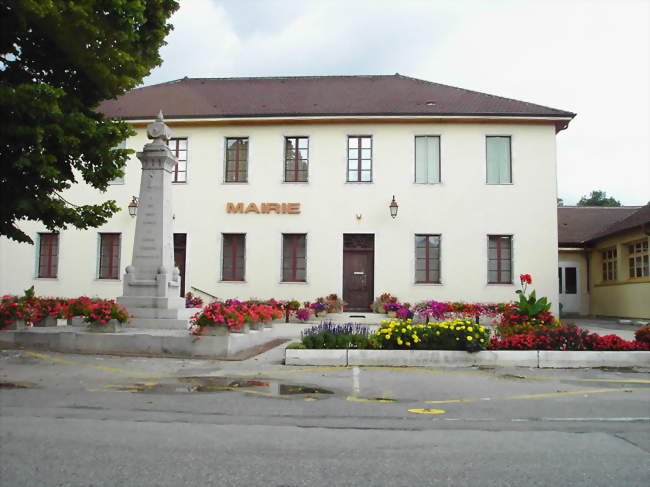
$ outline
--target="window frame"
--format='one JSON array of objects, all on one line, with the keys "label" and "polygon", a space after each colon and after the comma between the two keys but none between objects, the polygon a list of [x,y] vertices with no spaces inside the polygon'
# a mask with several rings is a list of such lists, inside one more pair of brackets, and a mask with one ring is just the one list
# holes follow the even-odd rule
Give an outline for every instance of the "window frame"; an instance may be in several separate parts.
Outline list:
[{"label": "window frame", "polygon": [[[513,169],[512,146],[512,135],[486,134],[485,137],[485,180],[487,185],[513,185]],[[489,179],[488,149],[488,144],[487,140],[491,138],[507,138],[509,141],[508,153],[509,163],[509,182],[490,182]]]},{"label": "window frame", "polygon": [[[373,135],[348,135],[346,142],[346,182],[351,183],[362,183],[367,184],[373,182],[373,162],[374,150]],[[363,148],[363,139],[368,139],[370,143],[369,151],[370,149],[370,169],[362,169],[362,161],[367,160],[361,157],[361,150],[368,150],[368,148]],[[356,159],[350,159],[350,149],[354,150],[358,150],[358,155]],[[370,179],[367,181],[362,181],[362,172],[370,172]],[[351,171],[356,172],[356,180],[351,180],[349,176]],[[357,147],[351,147],[350,143],[352,139],[357,139]],[[351,168],[351,162],[356,162],[356,168]]]},{"label": "window frame", "polygon": [[[224,166],[223,181],[227,184],[245,184],[249,182],[250,151],[250,137],[246,136],[226,136],[224,142]],[[232,140],[246,140],[246,149],[245,172],[246,176],[245,180],[239,180],[241,171],[240,168],[241,159],[237,157],[235,161],[236,165],[236,170],[234,171],[237,177],[237,180],[228,180],[228,174],[234,172],[228,170],[228,165],[230,161],[228,157],[229,150],[228,143]],[[239,156],[240,151],[240,147],[237,146],[236,154]]]},{"label": "window frame", "polygon": [[[121,243],[121,233],[113,232],[99,232],[99,244],[98,267],[97,279],[102,280],[120,280]],[[108,241],[112,240],[109,256],[109,264],[108,262],[109,275],[102,274],[102,270],[105,268],[102,258],[105,240],[106,237],[110,237]],[[116,259],[113,252],[114,247],[117,249]],[[114,269],[115,273],[114,276],[111,271]],[[114,259],[118,262],[114,263]]]},{"label": "window frame", "polygon": [[[38,232],[38,245],[36,277],[39,279],[57,279],[58,276],[60,241],[60,234],[57,232]],[[47,271],[42,275],[42,260],[44,256],[43,249],[44,251],[43,242],[53,240],[55,245],[50,244],[46,246],[49,251],[46,256],[49,259],[45,267]]]},{"label": "window frame", "polygon": [[[501,285],[505,284],[508,285],[513,285],[514,266],[513,249],[513,235],[509,234],[487,234],[487,284],[492,285],[492,284]],[[490,259],[490,238],[497,238],[496,242],[500,242],[502,238],[508,238],[510,254],[509,259],[502,259],[500,256],[502,249],[500,245],[496,246],[497,254],[495,259]],[[501,281],[501,273],[506,271],[502,269],[501,262],[505,260],[510,260],[509,281]],[[492,271],[497,273],[498,281],[490,281],[490,268],[489,264],[491,260],[495,260],[497,264],[496,269]]]},{"label": "window frame", "polygon": [[[246,278],[246,233],[240,233],[222,233],[221,258],[221,282],[245,282]],[[232,278],[226,278],[225,273],[226,265],[226,236],[231,237],[236,236],[242,239],[241,245],[231,246],[230,254],[229,258],[232,259],[231,272]],[[242,260],[243,262],[241,272],[241,278],[237,279],[237,250],[241,247],[242,251]]]},{"label": "window frame", "polygon": [[[647,279],[650,275],[650,251],[648,241],[648,239],[642,239],[624,244],[626,248],[626,255],[628,266],[628,277],[630,280],[639,279]],[[636,272],[640,270],[640,275]]]},{"label": "window frame", "polygon": [[[307,283],[307,233],[282,233],[282,240],[281,283]],[[289,247],[292,251],[290,256],[291,264],[289,268],[285,267],[285,253],[287,249],[287,237],[294,241],[299,241],[301,236],[304,257],[298,257],[297,252],[299,245],[293,244]],[[305,279],[297,279],[297,270],[304,270]],[[285,273],[286,270],[290,270],[291,275],[288,279]],[[298,266],[300,258],[302,259],[303,263],[302,269]]]},{"label": "window frame", "polygon": [[[294,135],[292,136],[284,136],[283,182],[288,183],[309,183],[310,140],[310,136]],[[303,160],[297,157],[300,152],[299,140],[303,139],[307,141],[307,145],[306,149],[307,153],[307,159]],[[288,141],[293,139],[296,144],[294,147],[296,148],[296,156],[292,159],[288,159]],[[305,173],[306,171],[305,180],[298,179],[298,175],[300,172],[299,165],[302,160],[306,165]],[[291,170],[286,169],[289,162],[293,162],[294,166]],[[293,172],[295,175],[295,179],[288,178],[288,172]]]},{"label": "window frame", "polygon": [[[179,162],[181,161],[185,163],[185,170],[180,172],[178,161],[175,165],[172,174],[172,184],[183,184],[187,183],[188,179],[188,173],[189,137],[173,137],[168,140],[167,145],[171,152],[172,152]],[[179,149],[179,142],[184,140],[185,144],[185,149]],[[181,159],[178,154],[182,151],[186,152],[185,153],[185,159]],[[179,174],[184,174],[184,180],[179,180]],[[171,148],[170,144],[173,140],[175,143],[175,148]]]},{"label": "window frame", "polygon": [[[441,135],[430,134],[420,134],[418,135],[414,135],[414,159],[413,157],[414,165],[414,184],[420,184],[427,185],[440,184],[442,183],[441,164],[442,155],[441,152]],[[417,138],[436,138],[438,142],[438,158],[437,162],[438,170],[438,180],[434,182],[418,182],[417,161]]]},{"label": "window frame", "polygon": [[603,282],[613,282],[618,280],[618,254],[617,247],[612,247],[601,250],[601,256],[602,264],[601,269]]},{"label": "window frame", "polygon": [[[441,234],[415,234],[414,239],[414,284],[441,284]],[[418,269],[418,260],[422,260],[417,258],[417,237],[426,237],[425,254],[424,263],[425,261],[425,269]],[[429,253],[430,248],[429,239],[431,237],[436,237],[438,241],[437,250],[437,256],[430,256]],[[438,263],[438,280],[429,280],[430,275],[435,271],[431,265],[436,259]],[[420,281],[417,279],[418,271],[423,271],[425,272],[426,280]]]}]

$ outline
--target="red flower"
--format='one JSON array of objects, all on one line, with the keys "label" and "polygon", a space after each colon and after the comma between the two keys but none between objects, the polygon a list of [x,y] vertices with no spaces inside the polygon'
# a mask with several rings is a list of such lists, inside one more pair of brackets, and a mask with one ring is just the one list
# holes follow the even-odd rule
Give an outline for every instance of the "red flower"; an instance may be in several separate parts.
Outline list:
[{"label": "red flower", "polygon": [[526,283],[527,284],[532,284],[532,278],[530,274],[521,274],[520,276],[520,280],[522,284]]}]

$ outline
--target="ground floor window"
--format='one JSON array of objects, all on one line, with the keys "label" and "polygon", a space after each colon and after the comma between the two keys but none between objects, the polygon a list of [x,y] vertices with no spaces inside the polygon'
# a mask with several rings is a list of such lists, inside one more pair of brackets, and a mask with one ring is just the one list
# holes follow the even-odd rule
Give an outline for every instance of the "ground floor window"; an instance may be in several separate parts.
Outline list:
[{"label": "ground floor window", "polygon": [[244,281],[245,271],[245,234],[223,234],[222,255],[222,280],[227,281]]},{"label": "ground floor window", "polygon": [[611,248],[602,251],[602,281],[613,281],[617,280],[617,248]]},{"label": "ground floor window", "polygon": [[59,237],[59,233],[39,233],[39,248],[38,271],[38,278],[56,278],[58,273],[58,259]]},{"label": "ground floor window", "polygon": [[424,234],[415,234],[415,283],[440,283],[440,235]]},{"label": "ground floor window", "polygon": [[512,236],[506,235],[488,235],[488,284],[508,284],[512,283]]},{"label": "ground floor window", "polygon": [[283,234],[282,278],[283,282],[306,282],[306,234]]},{"label": "ground floor window", "polygon": [[629,271],[629,277],[632,278],[650,277],[648,240],[641,241],[627,244]]},{"label": "ground floor window", "polygon": [[121,234],[117,233],[100,233],[99,267],[99,279],[119,279],[120,257],[120,244]]}]

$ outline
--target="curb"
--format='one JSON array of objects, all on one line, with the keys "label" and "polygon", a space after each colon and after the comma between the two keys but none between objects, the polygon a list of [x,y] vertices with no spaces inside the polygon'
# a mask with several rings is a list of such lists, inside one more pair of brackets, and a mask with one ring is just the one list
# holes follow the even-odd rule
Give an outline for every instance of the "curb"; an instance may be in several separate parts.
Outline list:
[{"label": "curb", "polygon": [[650,351],[535,351],[483,351],[475,353],[460,351],[432,350],[359,350],[285,349],[285,365],[316,366],[380,366],[413,367],[431,366],[442,367],[516,367],[539,368],[587,368],[610,367],[617,368],[630,367],[650,368]]}]

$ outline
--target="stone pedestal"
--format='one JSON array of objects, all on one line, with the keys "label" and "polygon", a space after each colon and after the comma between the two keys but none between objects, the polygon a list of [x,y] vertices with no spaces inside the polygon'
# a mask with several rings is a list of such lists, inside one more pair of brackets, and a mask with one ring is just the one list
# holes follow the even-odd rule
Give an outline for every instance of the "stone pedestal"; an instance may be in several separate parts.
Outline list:
[{"label": "stone pedestal", "polygon": [[169,127],[163,121],[162,113],[159,113],[157,120],[147,127],[147,136],[154,141],[145,145],[142,152],[136,154],[142,165],[142,170],[132,262],[125,270],[123,288],[124,295],[117,299],[119,304],[126,307],[132,316],[131,327],[143,328],[183,329],[187,327],[187,314],[185,310],[185,300],[180,297],[180,273],[174,264],[173,240],[172,185],[172,173],[177,161],[166,144],[171,134]]}]

